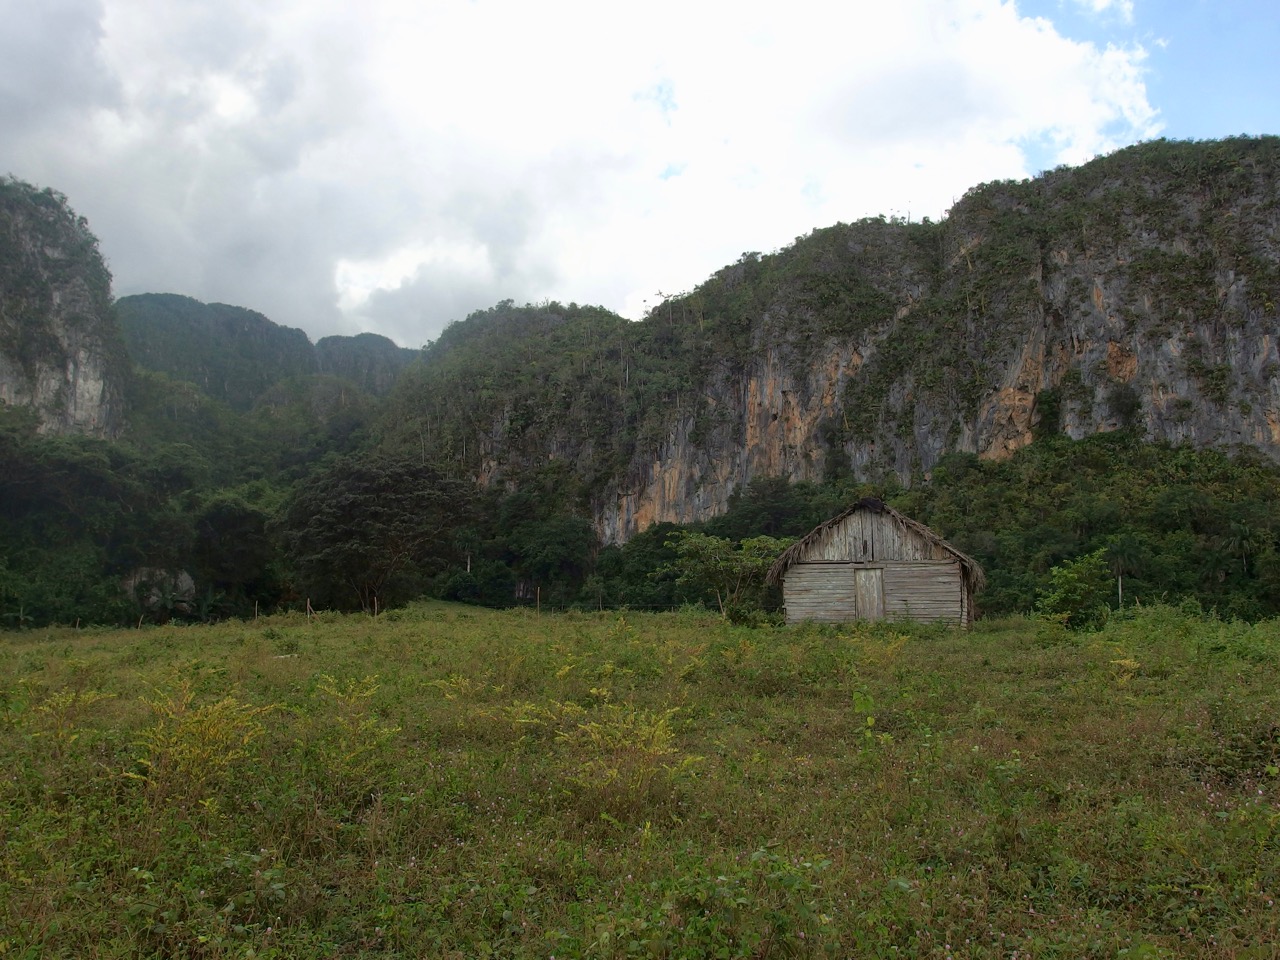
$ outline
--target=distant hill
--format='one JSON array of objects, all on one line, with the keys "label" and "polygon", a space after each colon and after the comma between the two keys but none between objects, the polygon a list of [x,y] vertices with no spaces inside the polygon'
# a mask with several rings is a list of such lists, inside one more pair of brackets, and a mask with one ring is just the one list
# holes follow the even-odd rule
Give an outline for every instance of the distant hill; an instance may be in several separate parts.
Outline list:
[{"label": "distant hill", "polygon": [[207,395],[243,412],[248,410],[271,389],[291,378],[322,373],[347,379],[374,396],[387,394],[401,370],[419,354],[376,334],[326,337],[314,346],[304,331],[279,325],[256,311],[224,304],[207,304],[179,294],[144,294],[120,298],[115,305],[130,355],[140,367],[197,385]]},{"label": "distant hill", "polygon": [[386,337],[371,333],[362,333],[354,336],[329,336],[318,341],[315,348],[320,372],[349,380],[373,396],[386,396],[391,390],[402,370],[420,356],[420,351],[400,347]]},{"label": "distant hill", "polygon": [[253,310],[222,304],[208,304],[177,294],[145,294],[118,299],[116,308],[130,354],[137,365],[196,385],[207,395],[241,411],[250,409],[259,396],[280,380],[319,372],[312,342],[302,330],[280,326]]}]

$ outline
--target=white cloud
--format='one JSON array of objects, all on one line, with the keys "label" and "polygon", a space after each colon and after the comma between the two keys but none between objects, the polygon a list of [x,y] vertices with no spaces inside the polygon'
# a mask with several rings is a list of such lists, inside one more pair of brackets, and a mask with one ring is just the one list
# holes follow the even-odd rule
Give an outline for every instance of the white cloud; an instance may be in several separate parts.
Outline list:
[{"label": "white cloud", "polygon": [[1075,0],[1078,4],[1086,8],[1095,14],[1105,14],[1113,12],[1119,16],[1125,23],[1133,23],[1134,5],[1133,0]]},{"label": "white cloud", "polygon": [[45,90],[0,60],[0,107],[13,117],[36,118],[0,143],[0,168],[65,191],[103,239],[121,293],[160,289],[241,304],[318,336],[371,328],[414,346],[434,337],[445,323],[502,299],[598,302],[635,317],[657,294],[689,288],[747,249],[773,249],[816,226],[883,212],[937,217],[971,184],[1034,172],[1042,157],[1073,163],[1159,131],[1143,82],[1143,50],[1074,42],[1001,0],[905,0],[891,4],[654,1],[633,7],[577,1],[451,0],[354,5],[336,0],[226,0],[175,4],[159,0],[59,0],[28,33],[31,63],[56,46],[58,32],[81,37],[80,72]]}]

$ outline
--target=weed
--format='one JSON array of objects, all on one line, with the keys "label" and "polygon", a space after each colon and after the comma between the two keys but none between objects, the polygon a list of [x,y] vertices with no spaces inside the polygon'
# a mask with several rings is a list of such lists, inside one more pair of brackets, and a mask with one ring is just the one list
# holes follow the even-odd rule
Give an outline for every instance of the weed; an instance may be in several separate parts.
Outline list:
[{"label": "weed", "polygon": [[[1245,625],[1171,607],[1136,607],[1087,634],[1017,617],[964,631],[896,624],[747,629],[701,613],[556,616],[479,610],[434,603],[378,618],[282,616],[214,627],[7,634],[0,678],[0,954],[18,956],[265,956],[934,957],[1258,956],[1280,939],[1280,739],[1275,718],[1280,677],[1277,623]],[[278,643],[299,636],[306,656],[277,659]]]},{"label": "weed", "polygon": [[685,754],[676,746],[672,721],[680,709],[673,708],[660,712],[641,710],[605,701],[590,715],[590,719],[558,734],[567,780],[576,787],[575,801],[587,816],[607,815],[619,818],[637,817],[669,800],[677,784],[690,777],[702,758]]},{"label": "weed", "polygon": [[613,957],[754,957],[793,956],[818,949],[833,930],[832,917],[823,912],[819,876],[830,867],[830,862],[788,858],[774,847],[764,847],[710,874],[690,863],[677,875],[628,891],[619,909],[593,917],[591,940],[584,953]]},{"label": "weed", "polygon": [[74,689],[60,691],[49,695],[35,707],[34,713],[41,721],[44,728],[36,734],[49,737],[55,757],[61,758],[67,747],[77,739],[79,735],[76,729],[79,720],[88,709],[100,701],[111,699],[114,695],[95,691]]},{"label": "weed", "polygon": [[319,703],[311,718],[311,741],[319,768],[319,790],[329,801],[351,813],[374,799],[386,781],[391,762],[388,749],[400,732],[399,727],[379,719],[372,709],[372,701],[379,688],[378,677],[372,676],[340,682],[325,674],[316,684]]},{"label": "weed", "polygon": [[229,774],[236,765],[250,756],[249,746],[266,732],[261,718],[272,710],[271,706],[253,707],[231,696],[199,706],[194,706],[195,694],[190,680],[183,680],[173,691],[157,693],[146,702],[156,720],[154,725],[142,732],[139,743],[145,750],[136,763],[146,772],[128,774],[144,782],[152,801],[189,804],[207,800],[228,784]]}]

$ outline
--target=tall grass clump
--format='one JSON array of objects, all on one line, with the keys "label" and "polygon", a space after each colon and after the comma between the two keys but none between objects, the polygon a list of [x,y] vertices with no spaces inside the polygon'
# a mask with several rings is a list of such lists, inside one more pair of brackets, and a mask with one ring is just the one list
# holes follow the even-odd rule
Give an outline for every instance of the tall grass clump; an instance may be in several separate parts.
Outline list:
[{"label": "tall grass clump", "polygon": [[629,819],[653,814],[672,800],[676,789],[692,778],[701,758],[681,752],[673,726],[679,707],[660,711],[642,710],[606,702],[584,720],[557,734],[561,769],[578,807],[585,815]]},{"label": "tall grass clump", "polygon": [[142,750],[136,761],[142,772],[125,774],[143,782],[153,803],[208,804],[216,794],[231,789],[230,777],[238,766],[251,758],[251,745],[266,733],[262,717],[271,710],[271,706],[252,706],[230,695],[196,706],[196,694],[190,679],[182,679],[174,689],[157,692],[145,701],[155,721],[140,733],[138,742]]}]

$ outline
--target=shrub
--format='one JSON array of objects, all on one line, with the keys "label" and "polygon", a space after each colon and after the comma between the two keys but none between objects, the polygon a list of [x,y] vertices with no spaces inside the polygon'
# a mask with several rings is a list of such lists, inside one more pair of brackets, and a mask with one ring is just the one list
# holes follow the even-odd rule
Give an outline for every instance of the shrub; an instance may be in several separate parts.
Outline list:
[{"label": "shrub", "polygon": [[684,754],[676,746],[672,722],[679,710],[675,707],[662,712],[642,710],[606,702],[588,720],[560,733],[556,739],[562,745],[567,778],[578,789],[577,798],[584,811],[594,815],[607,814],[616,818],[630,817],[669,800],[676,784],[690,774],[701,758]]},{"label": "shrub", "polygon": [[265,732],[260,718],[274,707],[253,707],[231,696],[197,707],[192,705],[195,697],[190,680],[183,680],[175,690],[146,701],[157,722],[143,733],[139,741],[146,752],[136,760],[146,773],[130,775],[144,781],[152,798],[158,802],[192,803],[207,800],[219,791],[233,767],[249,755],[249,745]]},{"label": "shrub", "polygon": [[1111,581],[1106,558],[1106,550],[1102,549],[1055,566],[1050,571],[1050,589],[1041,595],[1036,606],[1037,613],[1046,618],[1059,620],[1072,629],[1096,629],[1106,622],[1109,612],[1108,601],[1111,589]]}]

